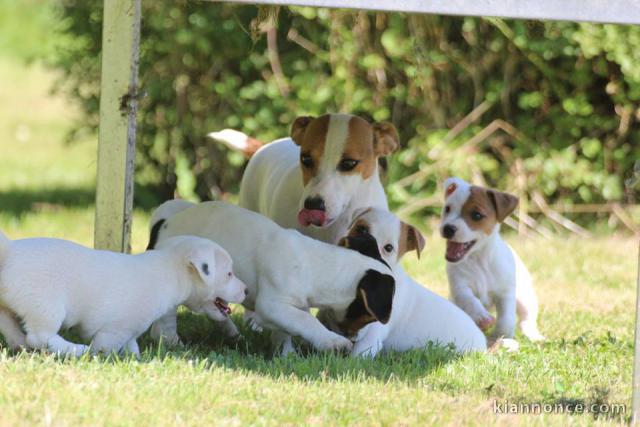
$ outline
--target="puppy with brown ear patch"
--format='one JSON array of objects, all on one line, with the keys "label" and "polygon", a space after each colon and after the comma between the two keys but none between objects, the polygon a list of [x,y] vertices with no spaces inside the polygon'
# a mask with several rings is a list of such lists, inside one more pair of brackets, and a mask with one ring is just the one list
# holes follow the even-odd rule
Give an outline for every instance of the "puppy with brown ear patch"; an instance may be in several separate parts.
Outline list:
[{"label": "puppy with brown ear patch", "polygon": [[[451,297],[455,303],[471,316],[481,329],[486,330],[494,325],[493,338],[505,337],[510,339],[514,336],[517,314],[520,320],[519,326],[526,337],[533,341],[544,340],[537,327],[538,302],[528,270],[516,253],[500,238],[500,224],[517,208],[518,198],[510,194],[472,185],[458,178],[450,178],[445,181],[445,205],[442,212],[440,232],[447,241],[446,258]],[[497,320],[488,312],[495,305],[497,312]]]},{"label": "puppy with brown ear patch", "polygon": [[356,324],[348,325],[332,322],[329,313],[321,312],[318,317],[326,324],[346,335],[357,335],[352,355],[373,357],[381,350],[405,351],[413,349],[423,348],[429,342],[445,345],[451,344],[460,352],[486,350],[486,338],[482,332],[468,315],[454,304],[430,291],[409,277],[397,263],[406,252],[415,250],[418,257],[425,244],[424,238],[416,228],[399,220],[395,215],[383,209],[371,208],[357,212],[349,231],[349,235],[341,240],[340,244],[385,263],[393,268],[396,279],[396,287],[393,299],[393,310],[387,324],[376,322],[365,326]]}]

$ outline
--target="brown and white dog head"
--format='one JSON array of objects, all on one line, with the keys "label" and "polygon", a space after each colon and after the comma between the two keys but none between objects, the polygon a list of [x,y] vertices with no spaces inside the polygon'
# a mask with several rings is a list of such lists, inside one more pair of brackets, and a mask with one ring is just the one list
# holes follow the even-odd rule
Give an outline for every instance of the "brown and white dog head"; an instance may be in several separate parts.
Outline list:
[{"label": "brown and white dog head", "polygon": [[518,204],[518,198],[513,195],[495,190],[472,185],[459,178],[448,178],[445,182],[445,205],[442,210],[440,231],[443,238],[447,239],[446,260],[450,262],[457,262],[463,259],[467,254],[472,253],[480,248],[487,237],[499,232],[500,224],[514,211]]},{"label": "brown and white dog head", "polygon": [[391,212],[378,208],[367,208],[356,211],[349,229],[348,237],[367,235],[373,236],[378,243],[378,249],[382,258],[387,264],[393,268],[405,253],[415,250],[418,259],[425,245],[425,240],[422,234],[413,226],[402,221]]},{"label": "brown and white dog head", "polygon": [[399,138],[395,127],[389,123],[370,123],[360,117],[344,114],[329,114],[316,118],[307,116],[296,118],[291,129],[291,138],[300,148],[300,160],[304,189],[300,202],[298,221],[302,226],[310,226],[327,227],[343,214],[346,208],[362,189],[363,183],[368,183],[378,172],[378,158],[389,155],[398,148]]}]

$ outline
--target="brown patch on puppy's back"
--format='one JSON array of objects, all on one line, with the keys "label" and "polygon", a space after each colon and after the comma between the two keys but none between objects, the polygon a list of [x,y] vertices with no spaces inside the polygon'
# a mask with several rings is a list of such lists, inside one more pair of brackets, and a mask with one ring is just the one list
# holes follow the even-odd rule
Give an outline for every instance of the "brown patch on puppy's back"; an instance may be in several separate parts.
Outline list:
[{"label": "brown patch on puppy's back", "polygon": [[348,158],[360,161],[353,170],[340,173],[347,174],[360,174],[364,179],[368,179],[372,175],[376,169],[377,161],[374,151],[373,128],[368,122],[361,118],[354,116],[349,121],[348,133],[343,153],[343,158]]},{"label": "brown patch on puppy's back", "polygon": [[[492,232],[497,222],[496,212],[492,202],[489,197],[486,189],[476,186],[472,186],[470,189],[470,196],[466,201],[462,208],[461,215],[465,221],[472,230],[479,230],[488,235]],[[477,211],[484,216],[480,221],[475,221],[472,217],[472,212]]]}]

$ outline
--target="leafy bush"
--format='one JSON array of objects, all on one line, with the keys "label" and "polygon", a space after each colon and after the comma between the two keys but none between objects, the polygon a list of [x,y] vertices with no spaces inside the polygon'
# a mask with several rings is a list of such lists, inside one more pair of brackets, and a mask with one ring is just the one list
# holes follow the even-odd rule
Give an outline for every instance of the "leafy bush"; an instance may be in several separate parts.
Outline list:
[{"label": "leafy bush", "polygon": [[[437,182],[450,174],[485,180],[490,185],[517,190],[521,194],[538,192],[550,202],[593,203],[624,200],[623,179],[631,174],[634,161],[640,158],[640,108],[640,27],[409,15],[305,8],[282,9],[277,13],[260,13],[256,7],[193,2],[144,2],[143,9],[141,87],[148,94],[141,104],[138,152],[138,183],[151,188],[159,198],[170,196],[176,188],[182,196],[208,198],[222,191],[236,191],[244,162],[240,156],[205,140],[205,133],[230,126],[267,141],[285,135],[296,115],[341,111],[367,114],[375,120],[390,120],[399,128],[403,148],[390,160],[390,198],[394,206],[413,204],[419,213],[437,193]],[[65,74],[62,87],[78,100],[87,116],[81,127],[96,128],[98,121],[101,17],[101,1],[64,0],[62,14],[67,42],[53,61]],[[462,120],[474,110],[475,120]]]}]

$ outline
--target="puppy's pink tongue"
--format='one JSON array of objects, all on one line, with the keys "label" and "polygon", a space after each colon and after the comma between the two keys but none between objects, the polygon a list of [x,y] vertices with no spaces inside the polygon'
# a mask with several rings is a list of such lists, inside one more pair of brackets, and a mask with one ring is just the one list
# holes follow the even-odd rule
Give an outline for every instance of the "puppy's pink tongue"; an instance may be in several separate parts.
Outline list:
[{"label": "puppy's pink tongue", "polygon": [[446,255],[445,257],[448,261],[453,262],[459,261],[463,257],[465,253],[465,243],[454,242],[452,241],[447,241],[446,248]]},{"label": "puppy's pink tongue", "polygon": [[317,226],[321,226],[325,223],[326,219],[326,214],[324,211],[318,210],[302,209],[298,215],[298,220],[299,224],[305,227],[312,224]]}]

